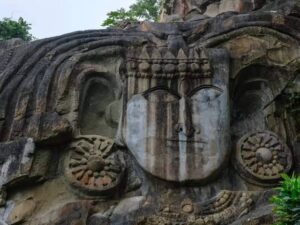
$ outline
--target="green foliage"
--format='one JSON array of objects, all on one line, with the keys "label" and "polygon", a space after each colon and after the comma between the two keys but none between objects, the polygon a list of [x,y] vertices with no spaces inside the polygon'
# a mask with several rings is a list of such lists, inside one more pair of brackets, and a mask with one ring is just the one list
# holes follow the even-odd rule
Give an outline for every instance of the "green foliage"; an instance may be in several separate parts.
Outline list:
[{"label": "green foliage", "polygon": [[115,11],[112,11],[107,14],[108,18],[102,23],[102,26],[106,26],[110,27],[115,26],[122,21],[137,21],[137,19],[131,11],[127,11],[123,8],[119,9]]},{"label": "green foliage", "polygon": [[127,21],[133,21],[145,20],[156,21],[158,20],[160,7],[162,3],[162,0],[137,0],[137,2],[136,3],[131,5],[128,11],[123,8],[119,9],[115,11],[112,11],[107,14],[107,18],[102,24],[102,26],[106,26],[111,27],[118,25],[121,22],[126,20]]},{"label": "green foliage", "polygon": [[13,38],[20,38],[26,41],[29,41],[33,39],[33,37],[29,32],[29,31],[31,28],[31,24],[29,24],[21,17],[17,20],[19,21],[15,21],[9,18],[5,18],[1,21],[0,22],[0,41],[3,40],[7,40]]},{"label": "green foliage", "polygon": [[281,183],[280,187],[276,188],[277,194],[271,198],[271,202],[274,204],[273,211],[275,215],[276,221],[275,225],[300,225],[300,176],[296,177],[296,176],[289,177],[288,175],[282,175],[283,179]]}]

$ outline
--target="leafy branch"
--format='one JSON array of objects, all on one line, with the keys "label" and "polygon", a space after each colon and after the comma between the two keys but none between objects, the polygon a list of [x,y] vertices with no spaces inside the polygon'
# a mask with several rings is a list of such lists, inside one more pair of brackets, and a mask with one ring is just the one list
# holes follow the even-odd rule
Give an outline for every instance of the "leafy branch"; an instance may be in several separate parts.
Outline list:
[{"label": "leafy branch", "polygon": [[290,177],[286,174],[282,175],[283,180],[281,183],[280,187],[276,188],[277,194],[272,197],[270,201],[274,204],[273,211],[275,215],[276,221],[273,225],[300,225],[300,177],[294,176]]},{"label": "leafy branch", "polygon": [[117,26],[119,24],[123,21],[127,21],[134,22],[142,20],[158,21],[160,8],[162,3],[162,0],[137,0],[137,2],[129,7],[129,10],[126,10],[123,8],[107,13],[107,18],[102,24],[102,26],[111,27]]},{"label": "leafy branch", "polygon": [[29,24],[21,17],[16,21],[15,21],[9,18],[5,18],[1,21],[0,22],[0,41],[5,40],[7,40],[13,38],[20,38],[26,41],[30,41],[34,38],[33,37],[29,32],[29,31],[31,28],[31,24]]}]

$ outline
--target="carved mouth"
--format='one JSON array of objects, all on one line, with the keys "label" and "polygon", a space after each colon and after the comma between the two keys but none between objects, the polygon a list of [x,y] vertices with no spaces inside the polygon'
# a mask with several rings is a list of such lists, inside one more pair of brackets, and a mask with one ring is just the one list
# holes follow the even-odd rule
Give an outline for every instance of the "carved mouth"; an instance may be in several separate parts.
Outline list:
[{"label": "carved mouth", "polygon": [[193,143],[198,143],[207,144],[207,142],[203,140],[187,140],[177,139],[173,138],[175,139],[171,138],[167,138],[169,139],[165,139],[168,141],[173,142],[178,142]]},{"label": "carved mouth", "polygon": [[183,139],[173,138],[168,138],[170,139],[165,139],[167,140],[166,145],[166,147],[176,148],[182,145],[182,144],[189,148],[193,146],[194,147],[202,149],[204,149],[206,144],[208,143],[203,140],[199,139],[195,140],[191,140],[187,139],[188,140]]}]

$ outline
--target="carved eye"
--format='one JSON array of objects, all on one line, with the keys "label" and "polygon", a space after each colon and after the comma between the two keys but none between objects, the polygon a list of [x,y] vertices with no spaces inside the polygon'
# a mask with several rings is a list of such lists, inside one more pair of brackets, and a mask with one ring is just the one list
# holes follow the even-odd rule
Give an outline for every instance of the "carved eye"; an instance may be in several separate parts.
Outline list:
[{"label": "carved eye", "polygon": [[149,92],[145,96],[145,98],[150,102],[156,102],[167,103],[171,102],[178,101],[179,98],[175,95],[166,90],[160,89]]},{"label": "carved eye", "polygon": [[193,101],[202,102],[209,102],[213,101],[219,97],[222,93],[222,91],[215,88],[204,88],[199,90],[195,93],[193,94],[191,98]]}]

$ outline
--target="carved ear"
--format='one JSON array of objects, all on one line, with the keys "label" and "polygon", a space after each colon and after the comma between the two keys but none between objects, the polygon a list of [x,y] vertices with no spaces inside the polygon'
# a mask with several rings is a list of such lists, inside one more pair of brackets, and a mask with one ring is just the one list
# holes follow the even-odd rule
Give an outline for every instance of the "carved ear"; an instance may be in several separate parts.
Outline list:
[{"label": "carved ear", "polygon": [[281,173],[287,173],[291,170],[292,166],[292,152],[288,147],[276,134],[269,131],[260,131],[256,132],[248,133],[241,138],[237,143],[235,157],[233,163],[239,174],[245,179],[251,183],[258,185],[265,186],[271,186],[276,185],[281,178]]},{"label": "carved ear", "polygon": [[124,175],[126,166],[122,153],[117,150],[113,140],[108,138],[97,135],[82,135],[75,138],[68,148],[68,155],[65,164],[65,174],[71,186],[77,189],[81,192],[88,195],[96,195],[105,196],[115,194],[116,189],[120,185]]}]

